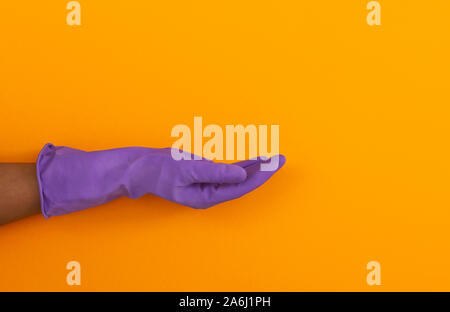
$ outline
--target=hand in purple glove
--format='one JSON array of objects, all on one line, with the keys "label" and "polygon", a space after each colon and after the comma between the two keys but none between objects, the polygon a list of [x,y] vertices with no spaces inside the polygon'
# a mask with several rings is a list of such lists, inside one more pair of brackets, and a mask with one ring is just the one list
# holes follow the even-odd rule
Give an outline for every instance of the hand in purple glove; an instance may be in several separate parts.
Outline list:
[{"label": "hand in purple glove", "polygon": [[37,173],[39,184],[42,212],[45,217],[61,215],[99,205],[122,196],[137,198],[146,194],[153,194],[166,199],[170,201],[195,208],[207,208],[226,201],[238,198],[262,185],[285,163],[285,158],[281,155],[274,156],[278,167],[275,171],[260,171],[260,165],[271,160],[248,160],[234,164],[215,163],[209,160],[174,160],[171,154],[172,148],[157,149],[138,147],[131,147],[100,151],[87,152],[66,147],[57,147],[51,144],[46,144],[40,153],[37,162]]}]

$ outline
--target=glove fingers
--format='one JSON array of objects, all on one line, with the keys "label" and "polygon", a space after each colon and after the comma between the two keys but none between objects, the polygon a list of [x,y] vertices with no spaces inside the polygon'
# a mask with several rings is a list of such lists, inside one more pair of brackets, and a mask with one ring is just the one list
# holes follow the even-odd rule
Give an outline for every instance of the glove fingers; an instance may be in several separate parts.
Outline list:
[{"label": "glove fingers", "polygon": [[259,159],[248,159],[250,160],[245,160],[233,163],[235,165],[237,165],[244,168],[248,166],[259,162]]},{"label": "glove fingers", "polygon": [[[178,149],[167,147],[169,148],[160,149],[163,150],[166,152],[170,152],[170,155],[171,153],[173,159],[182,160],[180,159],[189,160],[200,160],[204,161],[213,162],[212,160],[202,157],[199,156],[195,154],[190,153],[180,149]],[[175,156],[176,155],[180,158],[176,158]]]},{"label": "glove fingers", "polygon": [[267,162],[267,159],[263,159],[259,157],[258,158],[246,160],[234,163],[232,164],[237,165],[245,169],[247,173],[248,176],[260,170],[261,168],[260,164],[263,162]]},{"label": "glove fingers", "polygon": [[[286,160],[283,155],[276,155],[270,159],[278,163],[278,168],[273,171],[264,171],[258,170],[249,174],[244,182],[235,184],[223,185],[219,186],[214,194],[214,200],[221,202],[229,200],[238,198],[252,191],[257,188],[263,184],[274,174],[283,166]],[[254,161],[251,164],[248,160],[246,164],[247,164],[251,167],[255,168],[255,166],[259,167],[263,161],[259,160],[260,161]],[[249,167],[247,165],[246,171]]]},{"label": "glove fingers", "polygon": [[192,161],[190,171],[191,183],[209,183],[218,184],[239,183],[244,181],[247,177],[247,173],[242,167],[231,164],[217,163],[206,161]]}]

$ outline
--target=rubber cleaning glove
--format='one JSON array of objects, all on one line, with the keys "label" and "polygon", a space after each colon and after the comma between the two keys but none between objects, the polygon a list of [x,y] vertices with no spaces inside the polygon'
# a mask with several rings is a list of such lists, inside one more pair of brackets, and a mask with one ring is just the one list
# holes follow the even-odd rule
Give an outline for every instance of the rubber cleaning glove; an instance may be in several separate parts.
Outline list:
[{"label": "rubber cleaning glove", "polygon": [[285,159],[282,155],[275,156],[278,164],[278,169],[273,171],[259,171],[260,165],[268,160],[257,159],[240,162],[233,164],[215,163],[207,159],[195,160],[176,160],[172,157],[171,148],[158,149],[139,147],[130,147],[99,151],[87,152],[71,148],[46,144],[40,153],[37,162],[37,174],[39,186],[42,213],[46,217],[66,214],[102,204],[122,196],[137,198],[146,194],[153,194],[173,202],[196,208],[207,208],[222,202],[238,198],[262,185],[280,168],[284,165]]}]

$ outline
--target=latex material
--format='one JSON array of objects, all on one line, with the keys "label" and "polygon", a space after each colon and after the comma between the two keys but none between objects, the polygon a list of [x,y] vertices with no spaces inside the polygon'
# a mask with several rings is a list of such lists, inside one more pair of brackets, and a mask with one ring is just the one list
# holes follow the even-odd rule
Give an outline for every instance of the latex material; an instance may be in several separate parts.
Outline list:
[{"label": "latex material", "polygon": [[[259,187],[271,177],[276,171],[262,171],[258,170],[261,163],[267,161],[261,159],[247,160],[233,164],[215,163],[209,160],[173,160],[170,148],[159,149],[140,147],[131,147],[89,152],[61,146],[54,146],[48,142],[40,152],[37,162],[37,173],[41,202],[42,213],[46,217],[66,214],[102,204],[122,196],[137,198],[146,194],[154,194],[170,201],[195,208],[207,208],[222,202],[235,199]],[[278,170],[285,164],[285,158],[281,155],[277,155]]]}]

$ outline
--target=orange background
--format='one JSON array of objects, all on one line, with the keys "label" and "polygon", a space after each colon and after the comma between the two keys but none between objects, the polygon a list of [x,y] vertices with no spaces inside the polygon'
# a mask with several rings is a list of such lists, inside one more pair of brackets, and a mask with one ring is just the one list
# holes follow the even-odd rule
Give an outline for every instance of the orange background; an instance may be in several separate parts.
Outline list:
[{"label": "orange background", "polygon": [[[148,195],[138,200],[121,199],[102,206],[48,220],[39,215],[0,227],[0,290],[55,290],[59,291],[136,290],[161,291],[450,290],[450,239],[449,144],[450,1],[446,0],[420,1],[381,1],[381,26],[366,25],[366,1],[255,1],[251,0],[211,1],[80,1],[82,26],[66,25],[66,0],[0,2],[0,80],[1,130],[0,161],[33,162],[45,142],[88,150],[128,146],[169,147],[174,141],[169,132],[177,123],[192,126],[194,116],[203,116],[203,124],[280,124],[280,151],[287,156],[287,165],[260,189],[240,199],[201,212]],[[73,259],[81,263],[82,286],[67,286],[65,265]],[[381,286],[366,285],[366,264],[373,259],[381,264]]]}]

